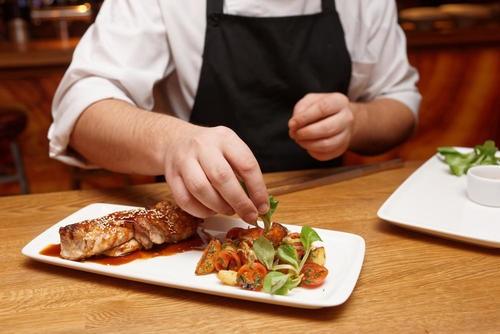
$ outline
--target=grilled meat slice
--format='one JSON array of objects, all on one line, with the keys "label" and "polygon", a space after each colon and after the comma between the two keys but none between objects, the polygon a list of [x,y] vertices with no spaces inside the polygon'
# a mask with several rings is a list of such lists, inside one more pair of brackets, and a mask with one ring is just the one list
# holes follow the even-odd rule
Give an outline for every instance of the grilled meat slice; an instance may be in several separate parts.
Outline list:
[{"label": "grilled meat slice", "polygon": [[112,257],[117,257],[126,255],[142,248],[141,244],[135,239],[132,239],[118,246],[105,251],[101,254]]},{"label": "grilled meat slice", "polygon": [[59,229],[61,245],[61,257],[74,260],[79,260],[93,256],[120,245],[131,240],[134,236],[133,217],[142,210],[133,210],[114,213],[106,216],[69,225]]},{"label": "grilled meat slice", "polygon": [[168,202],[159,202],[151,209],[147,210],[143,215],[139,215],[135,222],[136,239],[147,249],[151,248],[154,244],[171,243],[175,243],[190,237],[195,233],[198,225],[202,220],[192,216],[181,209],[179,207]]},{"label": "grilled meat slice", "polygon": [[173,243],[189,238],[195,233],[198,225],[202,220],[194,217],[185,212],[174,204],[167,202],[160,202],[150,209],[140,209],[118,212],[99,218],[85,221],[60,228],[61,250],[61,257],[73,260],[81,260],[96,255],[102,254],[110,256],[121,256],[141,248],[150,249],[154,244]]}]

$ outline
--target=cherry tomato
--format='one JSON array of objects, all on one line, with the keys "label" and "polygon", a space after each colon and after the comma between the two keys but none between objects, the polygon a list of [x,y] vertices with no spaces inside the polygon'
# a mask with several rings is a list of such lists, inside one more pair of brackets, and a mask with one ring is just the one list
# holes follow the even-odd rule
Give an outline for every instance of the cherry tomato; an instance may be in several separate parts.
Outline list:
[{"label": "cherry tomato", "polygon": [[325,267],[315,263],[306,263],[303,267],[301,273],[304,274],[301,284],[302,287],[313,288],[320,286],[326,278],[328,274],[328,269]]},{"label": "cherry tomato", "polygon": [[267,274],[267,270],[261,263],[257,262],[252,263],[243,265],[239,270],[237,276],[237,281],[240,286],[245,289],[252,290],[259,290],[262,288],[264,279]]},{"label": "cherry tomato", "polygon": [[216,271],[225,270],[238,270],[241,266],[241,262],[240,258],[237,253],[233,250],[229,248],[230,249],[225,249],[220,251],[217,256],[215,260],[215,269]]}]

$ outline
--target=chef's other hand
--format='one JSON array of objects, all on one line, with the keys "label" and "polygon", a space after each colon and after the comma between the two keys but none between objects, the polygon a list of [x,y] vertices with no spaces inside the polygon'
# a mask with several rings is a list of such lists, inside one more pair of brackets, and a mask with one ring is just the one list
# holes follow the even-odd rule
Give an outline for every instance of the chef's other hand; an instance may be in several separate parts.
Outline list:
[{"label": "chef's other hand", "polygon": [[341,155],[348,149],[352,135],[354,123],[354,117],[349,104],[349,100],[345,95],[338,93],[322,93],[314,94],[312,93],[305,96],[295,105],[292,116],[288,124],[290,137],[300,146],[306,150],[314,158],[321,161],[331,160]]},{"label": "chef's other hand", "polygon": [[[193,215],[201,218],[205,218],[218,213],[229,215],[236,213],[247,222],[255,222],[259,213],[264,214],[268,209],[268,194],[258,162],[246,144],[231,129],[221,126],[209,128],[185,123],[174,131],[176,140],[166,145],[165,156],[165,177],[171,189],[176,203],[183,209]],[[248,191],[248,196],[240,184],[239,180],[245,183]]]}]

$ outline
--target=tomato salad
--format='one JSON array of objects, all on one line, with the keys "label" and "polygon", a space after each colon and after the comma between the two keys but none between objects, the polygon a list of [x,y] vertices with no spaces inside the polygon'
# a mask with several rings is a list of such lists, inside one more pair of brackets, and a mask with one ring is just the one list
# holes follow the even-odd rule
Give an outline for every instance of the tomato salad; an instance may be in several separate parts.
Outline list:
[{"label": "tomato salad", "polygon": [[298,286],[309,288],[315,288],[323,284],[328,274],[328,270],[325,266],[325,250],[319,236],[312,228],[304,226],[300,233],[291,233],[281,224],[273,222],[266,231],[258,227],[246,229],[237,227],[233,228],[226,233],[224,241],[212,238],[206,247],[195,271],[199,275],[217,273],[218,278],[225,284],[239,287],[250,290],[263,291],[273,294],[286,295],[289,291]]}]

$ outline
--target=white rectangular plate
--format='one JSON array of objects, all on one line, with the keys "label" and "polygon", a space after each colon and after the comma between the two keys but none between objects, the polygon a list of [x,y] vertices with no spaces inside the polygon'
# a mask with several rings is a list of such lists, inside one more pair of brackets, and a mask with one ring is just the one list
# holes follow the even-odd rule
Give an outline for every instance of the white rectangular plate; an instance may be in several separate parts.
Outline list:
[{"label": "white rectangular plate", "polygon": [[[38,236],[23,248],[22,253],[26,256],[35,260],[51,264],[104,275],[170,287],[241,299],[302,308],[319,308],[340,305],[348,299],[357,281],[363,262],[365,250],[365,244],[364,239],[357,235],[330,230],[316,229],[325,244],[327,261],[326,266],[329,270],[329,274],[325,282],[321,287],[314,289],[295,288],[288,296],[273,296],[263,292],[248,291],[236,287],[226,286],[219,282],[215,274],[200,276],[196,276],[194,272],[202,251],[190,251],[168,256],[163,256],[147,259],[139,259],[132,262],[120,265],[106,265],[93,262],[79,262],[67,260],[57,257],[41,255],[40,251],[49,245],[59,243],[59,227],[85,220],[102,216],[116,211],[132,209],[135,207],[99,203],[95,203],[83,208],[54,225]],[[207,220],[202,224],[207,231],[214,236],[222,235],[232,227],[238,226],[243,227],[249,226],[241,220],[218,216]],[[301,226],[285,225],[291,231],[299,232]]]},{"label": "white rectangular plate", "polygon": [[[466,192],[466,175],[458,177],[450,173],[448,165],[443,162],[440,157],[436,154],[418,169],[390,196],[378,211],[379,218],[400,226],[448,238],[489,247],[500,248],[500,208],[488,207],[477,204],[468,199]],[[458,148],[464,152],[468,149]]]}]

